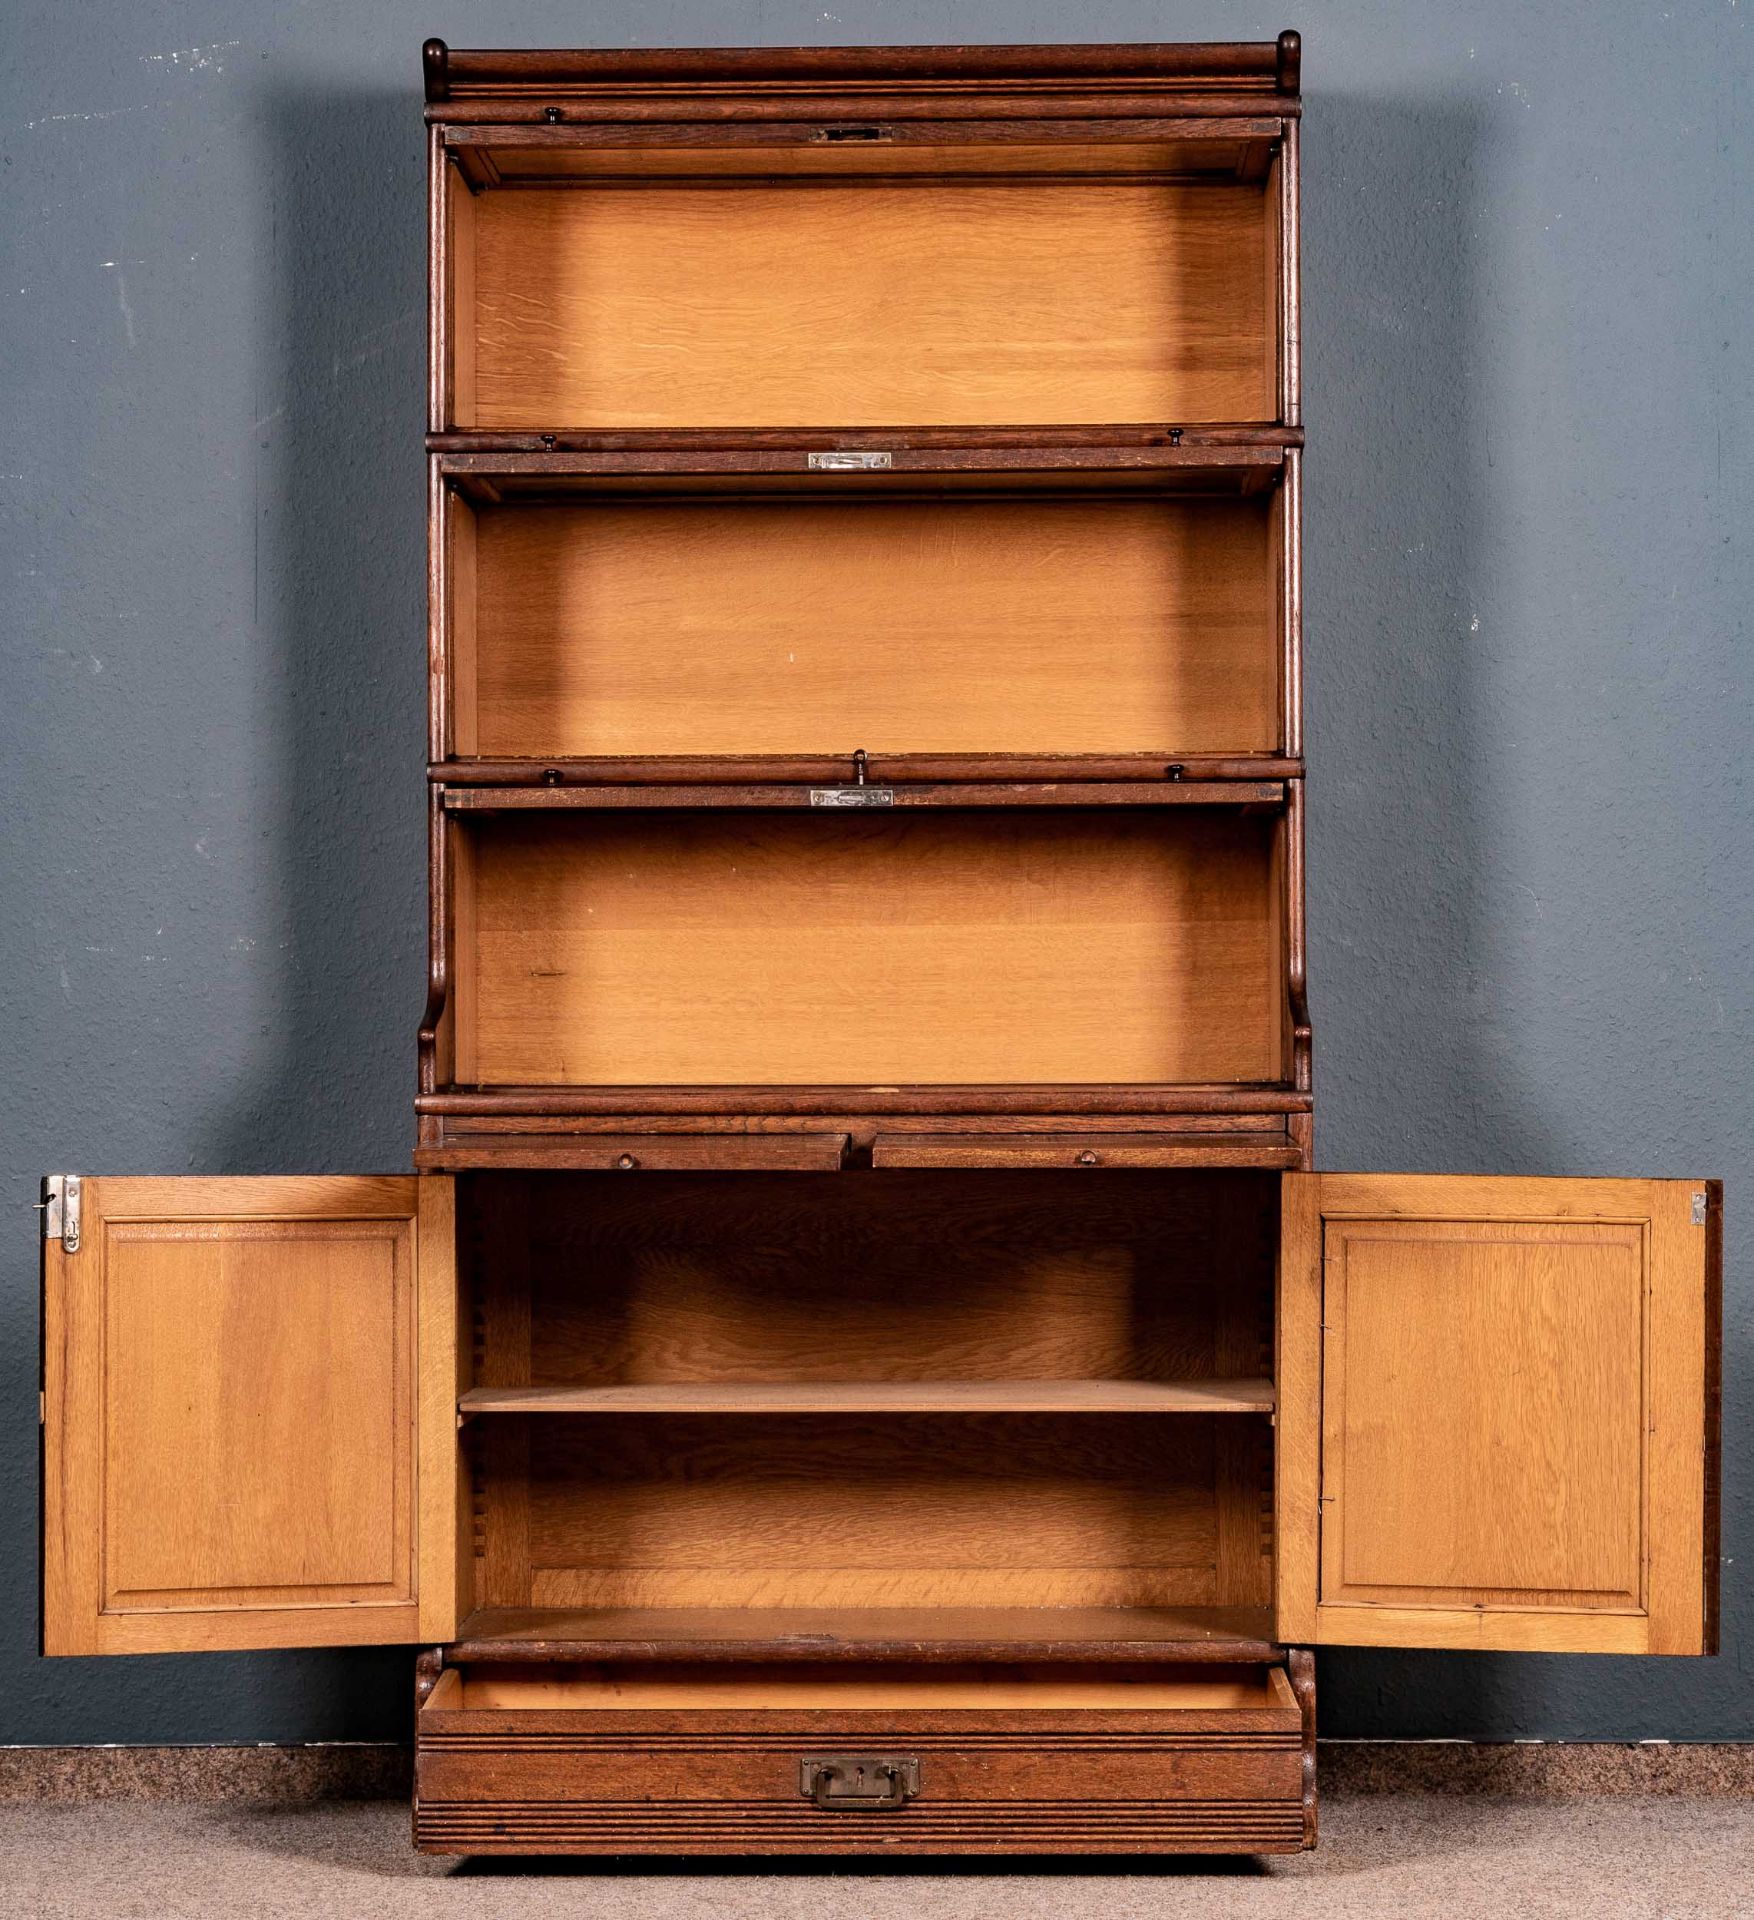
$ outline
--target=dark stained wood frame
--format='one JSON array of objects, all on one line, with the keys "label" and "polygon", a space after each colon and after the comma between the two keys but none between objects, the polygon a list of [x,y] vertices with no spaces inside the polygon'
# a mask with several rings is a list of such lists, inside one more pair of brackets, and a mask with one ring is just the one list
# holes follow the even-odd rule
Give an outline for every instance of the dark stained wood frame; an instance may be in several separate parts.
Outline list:
[{"label": "dark stained wood frame", "polygon": [[[429,132],[429,979],[419,1038],[417,1166],[442,1170],[994,1167],[1110,1170],[1138,1166],[1308,1168],[1313,1099],[1305,971],[1300,545],[1301,427],[1298,255],[1299,39],[1247,45],[558,52],[424,51]],[[904,807],[1233,807],[1278,816],[1286,1079],[1264,1085],[453,1087],[438,1077],[450,977],[450,849],[473,813],[610,808],[807,807],[811,786],[857,784],[862,776]],[[1277,157],[1278,420],[1267,426],[1208,421],[982,427],[776,429],[460,431],[448,424],[447,199],[453,166],[473,192],[500,184],[495,154],[588,147],[593,178],[641,177],[640,150],[715,149],[797,147],[870,122],[895,149],[1166,143],[1161,158],[1119,176],[1267,179]],[[1234,495],[1279,492],[1281,686],[1278,750],[1252,755],[1077,754],[620,756],[517,760],[452,757],[446,524],[451,494],[476,501],[817,492],[912,497],[1151,491]],[[717,1623],[483,1610],[417,1663],[417,1696],[425,1704],[449,1667],[464,1665],[862,1661],[906,1667],[1008,1661],[1064,1672],[1081,1664],[1265,1664],[1283,1668],[1300,1711],[1298,1798],[1286,1799],[1283,1766],[1225,1751],[1261,1715],[1187,1715],[1186,1809],[1159,1822],[1102,1806],[1108,1780],[1126,1797],[1096,1714],[1062,1829],[970,1823],[952,1806],[909,1837],[830,1820],[816,1843],[840,1852],[1292,1848],[1315,1843],[1313,1658],[1274,1644],[1271,1610],[1210,1610],[1210,1620],[1119,1612],[1056,1624],[1051,1612],[885,1619],[855,1612],[794,1624],[744,1613]],[[606,1844],[585,1814],[567,1812],[567,1746],[618,1737],[591,1715],[483,1716],[480,1762],[453,1744],[439,1767],[480,1768],[450,1811],[417,1803],[417,1843],[441,1851],[536,1851]],[[665,1827],[641,1813],[625,1830],[669,1851],[698,1851],[735,1826],[700,1824]],[[548,1763],[519,1745],[528,1732],[556,1743],[548,1798],[520,1804],[513,1782]],[[817,475],[808,457],[823,450],[887,452],[887,471]],[[976,1715],[999,1745],[1028,1741],[1027,1716]],[[892,1720],[929,1741],[953,1737],[931,1714]],[[1257,1800],[1229,1803],[1238,1769],[1260,1768]],[[750,1827],[738,1850],[791,1847]],[[554,190],[520,171],[505,187]],[[744,1738],[719,1714],[714,1735]],[[661,1741],[693,1737],[681,1720]]]},{"label": "dark stained wood frame", "polygon": [[[686,1134],[744,1167],[795,1150],[785,1137],[839,1131],[856,1160],[886,1131],[948,1130],[976,1139],[1028,1132],[1093,1134],[1168,1118],[1187,1155],[1163,1164],[1310,1165],[1312,1049],[1305,980],[1301,635],[1301,413],[1298,253],[1298,35],[1269,44],[548,52],[425,50],[430,150],[429,414],[429,992],[419,1037],[418,1164],[434,1168],[603,1165],[604,1140]],[[661,806],[808,807],[810,785],[850,783],[847,763],[821,757],[612,757],[530,761],[455,759],[450,754],[446,493],[456,488],[482,501],[564,487],[598,491],[823,487],[807,456],[822,449],[888,451],[888,473],[836,475],[823,491],[1060,485],[1282,490],[1281,751],[1255,757],[898,755],[870,760],[866,778],[894,789],[896,806],[1233,805],[1282,810],[1287,1080],[1262,1087],[860,1087],[464,1088],[439,1082],[437,1041],[449,987],[448,842],[452,821],[479,811]],[[1277,425],[1141,421],[1096,427],[756,429],[462,432],[447,423],[447,173],[460,165],[475,192],[491,183],[494,147],[622,147],[797,146],[849,121],[875,120],[896,145],[1245,140],[1252,178],[1278,153],[1279,368]],[[1210,1119],[1236,1126],[1220,1149],[1184,1123]]]}]

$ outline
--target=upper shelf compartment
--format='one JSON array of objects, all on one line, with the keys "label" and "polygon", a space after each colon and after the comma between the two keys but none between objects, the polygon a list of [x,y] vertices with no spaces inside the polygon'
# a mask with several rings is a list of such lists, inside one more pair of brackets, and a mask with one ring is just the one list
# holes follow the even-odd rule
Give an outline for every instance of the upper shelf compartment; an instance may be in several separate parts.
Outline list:
[{"label": "upper shelf compartment", "polygon": [[445,378],[433,424],[456,431],[954,427],[1151,422],[1272,423],[1289,417],[1281,312],[1288,198],[1281,191],[1283,124],[1266,103],[1254,117],[912,120],[863,115],[855,98],[824,119],[759,123],[445,126]]}]

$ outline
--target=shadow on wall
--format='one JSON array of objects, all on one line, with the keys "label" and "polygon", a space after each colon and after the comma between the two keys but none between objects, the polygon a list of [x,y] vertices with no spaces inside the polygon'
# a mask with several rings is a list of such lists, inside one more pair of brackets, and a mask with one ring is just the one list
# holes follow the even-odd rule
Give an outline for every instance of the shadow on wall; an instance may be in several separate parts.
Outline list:
[{"label": "shadow on wall", "polygon": [[[234,1171],[407,1172],[413,1132],[414,1042],[424,996],[424,567],[425,153],[419,113],[407,90],[343,93],[326,77],[320,85],[268,84],[255,105],[263,142],[258,168],[257,429],[254,453],[256,566],[255,667],[258,816],[270,823],[254,853],[280,964],[266,975],[261,1073],[213,1117],[198,1163]],[[253,1738],[403,1738],[413,1685],[407,1653],[396,1648],[211,1656],[180,1662],[182,1738],[251,1727]],[[152,1737],[177,1739],[177,1728],[159,1724]]]},{"label": "shadow on wall", "polygon": [[[1565,1143],[1542,1125],[1543,1089],[1507,1083],[1503,1057],[1483,1049],[1491,981],[1502,973],[1487,881],[1495,853],[1479,801],[1481,769],[1493,763],[1492,718],[1469,643],[1474,611],[1489,597],[1490,458],[1478,395],[1490,350],[1478,236],[1486,224],[1481,167],[1490,115],[1464,103],[1323,95],[1311,103],[1305,165],[1304,287],[1310,440],[1305,558],[1311,724],[1310,917],[1318,1072],[1318,1165],[1417,1171],[1551,1171]],[[1321,1731],[1336,1737],[1514,1737],[1552,1728],[1558,1676],[1555,1662],[1532,1657],[1334,1650],[1321,1657]]]}]

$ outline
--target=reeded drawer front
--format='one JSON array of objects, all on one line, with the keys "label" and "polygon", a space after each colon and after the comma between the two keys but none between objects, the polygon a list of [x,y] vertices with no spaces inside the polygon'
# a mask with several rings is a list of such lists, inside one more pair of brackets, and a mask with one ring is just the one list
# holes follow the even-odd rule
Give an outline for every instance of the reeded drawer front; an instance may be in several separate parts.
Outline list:
[{"label": "reeded drawer front", "polygon": [[1213,1668],[1141,1675],[1024,1674],[1002,1668],[931,1674],[813,1674],[763,1667],[691,1676],[683,1669],[553,1669],[534,1675],[474,1667],[447,1670],[419,1713],[415,1839],[424,1850],[464,1854],[557,1851],[750,1853],[1287,1851],[1305,1845],[1302,1715],[1281,1669]]}]

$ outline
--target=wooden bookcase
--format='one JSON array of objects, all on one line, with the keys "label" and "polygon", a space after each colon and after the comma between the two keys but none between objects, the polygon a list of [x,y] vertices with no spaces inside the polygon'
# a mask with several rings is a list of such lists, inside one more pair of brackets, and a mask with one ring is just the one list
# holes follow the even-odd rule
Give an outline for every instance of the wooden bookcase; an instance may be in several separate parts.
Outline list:
[{"label": "wooden bookcase", "polygon": [[1303,925],[1297,36],[1262,45],[640,53],[425,53],[431,152],[431,963],[411,1178],[52,1180],[45,1219],[44,1651],[60,1654],[406,1641],[419,1644],[416,1844],[441,1853],[1290,1851],[1315,1841],[1313,1652],[1321,1644],[1698,1653],[1715,1643],[1719,1195],[1715,1183],[1314,1173]]}]

